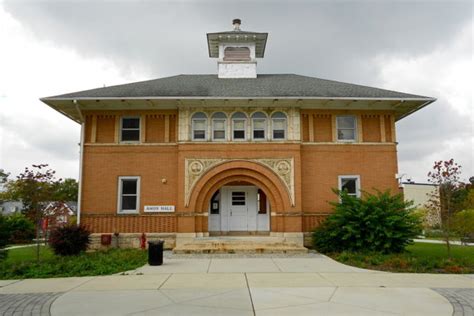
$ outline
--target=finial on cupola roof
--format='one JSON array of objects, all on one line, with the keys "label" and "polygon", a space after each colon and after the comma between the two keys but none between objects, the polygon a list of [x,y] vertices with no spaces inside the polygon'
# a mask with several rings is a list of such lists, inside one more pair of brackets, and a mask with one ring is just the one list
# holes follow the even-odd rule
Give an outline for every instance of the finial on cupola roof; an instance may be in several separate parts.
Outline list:
[{"label": "finial on cupola roof", "polygon": [[209,57],[218,59],[218,78],[257,78],[257,58],[263,58],[264,56],[268,33],[264,33],[244,31],[240,30],[241,20],[237,18],[232,20],[233,26],[233,31],[226,31],[207,34]]},{"label": "finial on cupola roof", "polygon": [[233,22],[234,31],[240,31],[241,20],[237,18],[235,19],[233,19],[233,20],[232,24]]}]

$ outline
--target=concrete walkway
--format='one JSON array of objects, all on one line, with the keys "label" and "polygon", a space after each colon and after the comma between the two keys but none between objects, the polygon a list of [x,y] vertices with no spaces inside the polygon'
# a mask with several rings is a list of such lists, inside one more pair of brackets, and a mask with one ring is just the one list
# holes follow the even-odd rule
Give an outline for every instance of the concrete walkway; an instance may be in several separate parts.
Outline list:
[{"label": "concrete walkway", "polygon": [[[437,244],[446,244],[446,241],[442,240],[426,239],[414,239],[414,242],[426,243]],[[472,246],[474,246],[474,243],[461,243],[461,241],[450,241],[450,244],[453,245]]]},{"label": "concrete walkway", "polygon": [[[37,315],[102,315],[302,315],[452,315],[454,310],[451,302],[464,302],[464,311],[469,311],[474,299],[469,300],[470,293],[474,293],[474,275],[446,275],[385,273],[354,268],[336,262],[324,256],[295,258],[268,257],[258,258],[185,258],[167,259],[163,266],[146,266],[120,275],[93,277],[47,279],[31,279],[19,281],[0,281],[0,302],[9,302],[5,305],[0,303],[0,314],[22,315],[22,311],[35,311]],[[456,293],[462,289],[463,300],[456,300]],[[22,299],[24,304],[17,303]]]}]

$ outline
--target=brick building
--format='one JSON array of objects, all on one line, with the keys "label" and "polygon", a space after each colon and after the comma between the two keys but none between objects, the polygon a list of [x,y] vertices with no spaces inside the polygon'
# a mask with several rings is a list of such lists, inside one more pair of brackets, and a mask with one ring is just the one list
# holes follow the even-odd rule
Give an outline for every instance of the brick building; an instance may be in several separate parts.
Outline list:
[{"label": "brick building", "polygon": [[301,244],[305,233],[310,231],[332,211],[328,201],[337,200],[332,188],[346,189],[350,194],[359,195],[359,190],[388,189],[397,192],[397,155],[395,122],[432,102],[433,98],[292,74],[257,74],[257,59],[264,57],[267,33],[247,32],[240,30],[240,21],[236,20],[232,31],[207,34],[209,57],[217,59],[218,75],[183,75],[71,93],[40,99],[45,103],[82,125],[79,220],[97,234],[114,233],[136,240],[141,233],[165,237],[171,243],[203,236],[239,233],[279,236]]}]

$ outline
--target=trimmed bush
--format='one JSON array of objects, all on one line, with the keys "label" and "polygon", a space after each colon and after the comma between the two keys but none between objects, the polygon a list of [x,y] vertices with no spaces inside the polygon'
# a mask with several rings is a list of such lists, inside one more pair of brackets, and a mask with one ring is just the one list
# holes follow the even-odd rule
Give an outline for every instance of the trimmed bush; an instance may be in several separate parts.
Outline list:
[{"label": "trimmed bush", "polygon": [[391,196],[389,192],[378,192],[374,194],[365,193],[363,198],[352,197],[345,192],[334,191],[340,195],[340,203],[332,203],[334,211],[313,233],[313,245],[319,251],[325,253],[348,251],[372,251],[386,253],[402,252],[407,245],[411,244],[413,239],[417,237],[421,231],[421,219],[413,211],[411,202],[405,202],[401,194]]},{"label": "trimmed bush", "polygon": [[54,253],[58,255],[65,256],[77,255],[82,252],[86,250],[90,242],[90,233],[84,226],[70,225],[66,225],[68,226],[59,227],[53,230],[50,235],[49,241],[50,245],[53,249]]},{"label": "trimmed bush", "polygon": [[13,244],[30,243],[35,236],[35,226],[33,222],[24,215],[19,213],[11,215],[7,217],[7,222],[9,229],[10,235],[9,242]]}]

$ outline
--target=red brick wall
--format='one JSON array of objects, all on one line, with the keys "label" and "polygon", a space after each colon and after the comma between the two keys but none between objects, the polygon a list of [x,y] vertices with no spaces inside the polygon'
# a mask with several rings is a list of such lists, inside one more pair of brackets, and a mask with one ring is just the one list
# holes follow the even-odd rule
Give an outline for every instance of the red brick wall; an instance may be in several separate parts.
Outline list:
[{"label": "red brick wall", "polygon": [[[397,189],[395,175],[397,168],[396,147],[393,143],[367,144],[320,144],[332,141],[332,114],[347,113],[347,111],[305,111],[306,115],[312,115],[314,127],[314,144],[283,143],[259,143],[221,144],[191,143],[175,144],[177,120],[176,111],[120,111],[111,116],[110,112],[86,112],[86,141],[84,153],[83,172],[82,221],[91,227],[94,232],[163,232],[190,232],[207,230],[207,217],[194,214],[195,210],[185,206],[184,185],[184,164],[186,158],[219,158],[238,159],[293,157],[295,165],[295,205],[279,211],[271,217],[271,230],[275,232],[309,231],[320,222],[332,210],[328,202],[337,200],[330,188],[337,188],[339,175],[360,175],[362,190],[371,191],[373,187],[381,190],[390,189],[395,193]],[[116,130],[115,115],[146,115],[146,145],[125,145],[113,143]],[[117,215],[118,176],[141,176],[140,215]],[[364,141],[380,141],[380,119],[364,116],[363,121]],[[152,216],[143,213],[143,205],[176,205],[176,215],[160,216]],[[384,116],[386,141],[391,141],[391,123],[389,113]],[[164,143],[164,115],[169,115],[169,143]],[[303,115],[302,124],[303,139],[309,138],[308,118]],[[91,145],[93,115],[96,115],[96,143]],[[261,176],[262,183],[269,180]]]},{"label": "red brick wall", "polygon": [[395,194],[399,188],[395,176],[397,172],[396,152],[396,148],[394,144],[380,145],[367,145],[347,144],[345,145],[303,145],[301,150],[302,170],[302,207],[305,212],[310,212],[327,213],[331,211],[331,207],[327,202],[337,200],[336,195],[332,192],[332,188],[338,188],[338,175],[360,175],[361,190],[372,191],[373,187],[381,190],[390,189]]}]

